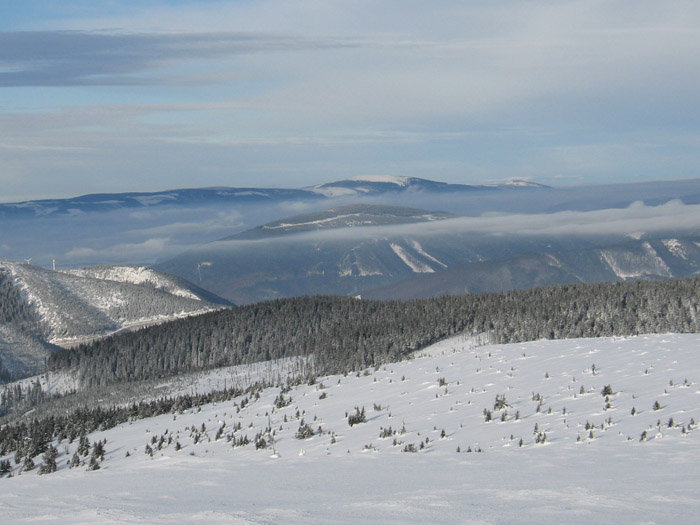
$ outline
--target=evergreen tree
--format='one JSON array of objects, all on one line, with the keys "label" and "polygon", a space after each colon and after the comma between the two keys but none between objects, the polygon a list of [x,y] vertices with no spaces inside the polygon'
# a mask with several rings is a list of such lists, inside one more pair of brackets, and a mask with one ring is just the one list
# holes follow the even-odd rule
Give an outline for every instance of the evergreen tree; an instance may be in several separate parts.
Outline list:
[{"label": "evergreen tree", "polygon": [[55,472],[57,469],[57,464],[56,460],[58,455],[58,452],[56,448],[50,445],[49,447],[42,457],[43,461],[38,473],[41,474],[46,474]]},{"label": "evergreen tree", "polygon": [[91,456],[100,461],[104,460],[105,453],[104,446],[102,442],[103,441],[96,441],[93,445]]},{"label": "evergreen tree", "polygon": [[80,458],[76,450],[71,458],[69,465],[69,468],[75,468],[79,466],[80,464]]},{"label": "evergreen tree", "polygon": [[79,441],[79,445],[77,451],[78,455],[85,457],[89,455],[90,449],[90,442],[86,435],[81,435]]},{"label": "evergreen tree", "polygon": [[303,419],[302,419],[299,427],[295,435],[296,439],[308,439],[314,435],[314,430],[309,425],[305,423]]},{"label": "evergreen tree", "polygon": [[89,464],[87,469],[88,471],[92,471],[97,470],[101,468],[99,462],[95,456],[91,456]]},{"label": "evergreen tree", "polygon": [[23,472],[32,470],[35,466],[35,464],[32,458],[28,456],[27,455],[24,460],[21,470]]}]

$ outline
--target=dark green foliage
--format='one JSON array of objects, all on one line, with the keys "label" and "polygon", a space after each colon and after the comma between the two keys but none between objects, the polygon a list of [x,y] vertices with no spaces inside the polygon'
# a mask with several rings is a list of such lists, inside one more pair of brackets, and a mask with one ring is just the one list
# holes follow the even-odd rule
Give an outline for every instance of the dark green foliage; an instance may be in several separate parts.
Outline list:
[{"label": "dark green foliage", "polygon": [[275,407],[279,409],[284,407],[290,405],[292,401],[291,397],[285,399],[282,393],[280,393],[276,398],[274,402]]},{"label": "dark green foliage", "polygon": [[1,476],[10,472],[11,472],[12,468],[11,464],[9,460],[3,460],[1,461],[0,462],[0,476]]},{"label": "dark green foliage", "polygon": [[81,435],[79,439],[79,444],[77,450],[77,454],[81,456],[86,457],[89,453],[90,448],[90,444],[89,440],[86,435]]},{"label": "dark green foliage", "polygon": [[14,284],[9,273],[0,268],[0,324],[11,324],[26,329],[31,332],[39,332],[39,319],[37,315],[27,302],[22,299],[20,292]]},{"label": "dark green foliage", "polygon": [[608,396],[613,395],[613,390],[611,386],[612,385],[606,385],[603,389],[601,393],[602,396],[604,397]]},{"label": "dark green foliage", "polygon": [[[264,437],[262,435],[258,435],[254,440],[256,450],[263,449],[267,448],[268,444]],[[297,432],[297,438],[300,439],[305,439],[300,437],[299,437]],[[312,430],[312,434],[313,436],[313,432]]]},{"label": "dark green foliage", "polygon": [[53,354],[48,361],[50,370],[68,369],[77,371],[84,387],[170,376],[189,371],[296,356],[313,356],[313,373],[318,375],[359,370],[381,363],[400,359],[415,350],[459,332],[489,333],[493,343],[518,342],[546,338],[589,337],[667,332],[700,332],[697,298],[700,294],[700,278],[676,280],[567,285],[512,292],[444,297],[406,302],[361,300],[342,297],[305,297],[272,301],[211,313],[113,337]]},{"label": "dark green foliage", "polygon": [[21,470],[23,472],[32,470],[35,466],[35,464],[32,458],[30,457],[25,457]]},{"label": "dark green foliage", "polygon": [[[230,389],[197,395],[185,395],[175,398],[162,398],[155,401],[136,403],[126,406],[83,408],[75,409],[67,414],[37,418],[28,421],[20,420],[0,427],[0,456],[15,451],[15,459],[18,464],[29,454],[33,457],[46,451],[52,438],[62,435],[71,436],[76,440],[80,435],[78,449],[72,458],[80,462],[80,456],[87,456],[90,452],[90,443],[85,434],[99,430],[105,430],[130,420],[139,419],[186,410],[193,407],[215,402],[229,401],[244,392]],[[99,458],[103,457],[105,440],[97,446]]]},{"label": "dark green foliage", "polygon": [[15,384],[11,386],[5,386],[0,393],[0,417],[15,410],[28,409],[38,405],[44,401],[46,397],[39,380],[37,380],[23,387],[21,384]]},{"label": "dark green foliage", "polygon": [[104,460],[105,453],[104,446],[103,442],[99,441],[96,441],[93,445],[91,456],[92,457],[100,461]]},{"label": "dark green foliage", "polygon": [[355,413],[348,416],[348,422],[351,427],[357,424],[364,423],[366,420],[365,410],[364,405],[361,410],[357,406],[355,409]]},{"label": "dark green foliage", "polygon": [[80,458],[76,450],[71,458],[69,465],[69,468],[75,468],[79,466],[80,464]]},{"label": "dark green foliage", "polygon": [[380,427],[380,432],[379,437],[381,438],[385,438],[393,436],[396,432],[391,427],[387,428]]},{"label": "dark green foliage", "polygon": [[98,460],[95,456],[91,456],[89,464],[87,468],[88,472],[89,471],[99,470],[101,468]]},{"label": "dark green foliage", "polygon": [[57,469],[57,465],[56,461],[58,454],[57,448],[50,446],[49,447],[42,457],[43,462],[38,472],[40,474],[46,474],[55,472]]},{"label": "dark green foliage", "polygon": [[295,435],[296,439],[308,439],[314,435],[314,431],[309,425],[305,423],[303,419],[302,419],[299,427]]},{"label": "dark green foliage", "polygon": [[509,406],[506,399],[505,394],[499,395],[497,393],[495,400],[494,406],[494,410],[501,410],[506,408]]}]

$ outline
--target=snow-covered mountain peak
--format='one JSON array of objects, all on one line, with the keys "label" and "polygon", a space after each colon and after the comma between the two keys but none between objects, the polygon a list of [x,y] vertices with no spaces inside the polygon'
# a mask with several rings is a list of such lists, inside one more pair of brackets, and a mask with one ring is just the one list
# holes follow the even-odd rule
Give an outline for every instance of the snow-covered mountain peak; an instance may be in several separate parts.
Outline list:
[{"label": "snow-covered mountain peak", "polygon": [[547,187],[543,185],[519,179],[511,179],[506,182],[500,185],[501,186],[511,187],[528,188],[542,188]]},{"label": "snow-covered mountain peak", "polygon": [[404,176],[382,175],[361,175],[352,177],[349,180],[355,181],[377,183],[394,184],[401,187],[405,187],[413,180],[409,177]]}]

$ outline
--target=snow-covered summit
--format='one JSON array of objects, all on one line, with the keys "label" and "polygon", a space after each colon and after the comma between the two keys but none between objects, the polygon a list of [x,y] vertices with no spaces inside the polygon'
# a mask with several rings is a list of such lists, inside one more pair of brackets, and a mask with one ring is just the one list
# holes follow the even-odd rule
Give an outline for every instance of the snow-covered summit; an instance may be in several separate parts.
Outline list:
[{"label": "snow-covered summit", "polygon": [[376,183],[381,183],[394,184],[401,187],[405,187],[413,180],[409,177],[404,176],[382,175],[361,175],[352,177],[348,180]]},{"label": "snow-covered summit", "polygon": [[514,187],[523,188],[546,188],[547,186],[537,183],[535,183],[519,179],[511,179],[506,182],[496,186]]},{"label": "snow-covered summit", "polygon": [[312,192],[331,198],[352,195],[361,195],[403,192],[419,193],[421,192],[430,193],[492,191],[526,188],[547,188],[547,186],[520,180],[512,180],[502,184],[478,185],[454,184],[413,177],[389,175],[361,175],[338,181],[313,186],[307,189]]}]

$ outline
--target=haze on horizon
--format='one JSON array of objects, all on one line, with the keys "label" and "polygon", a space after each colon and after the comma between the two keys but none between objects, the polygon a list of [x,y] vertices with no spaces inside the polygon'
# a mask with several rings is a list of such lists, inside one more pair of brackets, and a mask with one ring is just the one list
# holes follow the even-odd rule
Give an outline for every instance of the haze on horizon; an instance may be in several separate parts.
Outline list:
[{"label": "haze on horizon", "polygon": [[462,184],[487,184],[517,178],[556,186],[697,178],[700,70],[694,51],[700,47],[700,5],[695,2],[521,2],[301,1],[124,1],[104,2],[31,0],[0,5],[0,202],[69,197],[88,193],[162,190],[172,188],[213,186],[300,187],[366,174],[405,175]]}]

